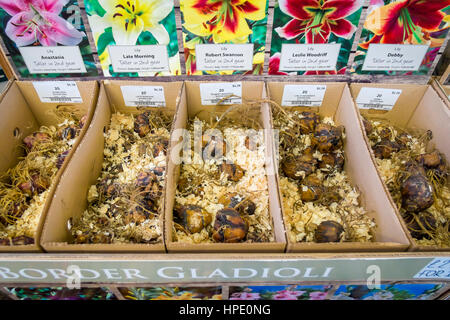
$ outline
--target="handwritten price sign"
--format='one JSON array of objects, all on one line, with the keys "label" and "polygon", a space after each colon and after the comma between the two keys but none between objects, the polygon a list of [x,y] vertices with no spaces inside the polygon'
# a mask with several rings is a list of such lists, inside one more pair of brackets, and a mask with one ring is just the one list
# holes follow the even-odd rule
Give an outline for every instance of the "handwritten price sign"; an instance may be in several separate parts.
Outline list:
[{"label": "handwritten price sign", "polygon": [[432,261],[414,276],[415,279],[443,279],[450,280],[450,258],[436,258]]}]

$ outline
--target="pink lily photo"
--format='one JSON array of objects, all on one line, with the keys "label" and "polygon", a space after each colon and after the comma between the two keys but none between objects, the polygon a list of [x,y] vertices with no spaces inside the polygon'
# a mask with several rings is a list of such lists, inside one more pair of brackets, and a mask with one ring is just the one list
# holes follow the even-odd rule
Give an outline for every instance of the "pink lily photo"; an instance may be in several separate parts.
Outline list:
[{"label": "pink lily photo", "polygon": [[0,0],[0,7],[13,17],[8,21],[5,32],[10,39],[18,46],[26,46],[37,43],[43,46],[55,46],[58,44],[70,46],[79,44],[85,35],[84,33],[79,31],[71,24],[59,16],[63,8],[70,0]]}]

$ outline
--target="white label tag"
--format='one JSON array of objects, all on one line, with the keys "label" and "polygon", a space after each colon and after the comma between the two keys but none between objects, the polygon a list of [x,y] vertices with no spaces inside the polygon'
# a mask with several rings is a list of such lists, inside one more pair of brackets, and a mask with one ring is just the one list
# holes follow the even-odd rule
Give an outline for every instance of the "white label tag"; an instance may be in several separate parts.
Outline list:
[{"label": "white label tag", "polygon": [[280,64],[279,70],[286,71],[306,71],[335,70],[337,61],[339,55],[341,44],[317,44],[313,45],[307,44],[282,44]]},{"label": "white label tag", "polygon": [[417,71],[419,68],[428,49],[428,45],[407,45],[385,44],[370,44],[362,69],[364,71]]},{"label": "white label tag", "polygon": [[439,257],[434,259],[414,276],[415,279],[443,279],[450,280],[450,258],[446,257]]},{"label": "white label tag", "polygon": [[87,73],[80,50],[78,46],[55,46],[53,47],[19,47],[20,52],[30,73],[32,74],[51,73]]},{"label": "white label tag", "polygon": [[[242,82],[229,82],[227,83],[201,83],[200,86],[201,99],[202,105],[215,105],[219,103],[224,105],[229,104],[242,104]],[[228,96],[235,95],[232,97]],[[229,98],[222,100],[227,97]]]},{"label": "white label tag", "polygon": [[322,103],[326,90],[326,85],[285,85],[283,93],[282,102],[282,106],[298,106],[321,107]]},{"label": "white label tag", "polygon": [[401,94],[403,90],[397,89],[386,89],[382,88],[362,87],[356,100],[357,105],[361,109],[369,109],[390,110],[393,108]]},{"label": "white label tag", "polygon": [[163,86],[121,86],[121,90],[123,95],[124,101],[126,106],[131,107],[165,107],[166,105],[164,90]]},{"label": "white label tag", "polygon": [[169,71],[169,63],[167,49],[166,45],[150,45],[128,46],[120,46],[110,45],[108,48],[114,72],[154,72]]},{"label": "white label tag", "polygon": [[72,81],[35,81],[33,85],[41,101],[45,103],[81,103],[83,102],[78,88],[76,82]]},{"label": "white label tag", "polygon": [[243,71],[252,70],[253,64],[253,44],[197,44],[195,48],[196,56],[196,65],[198,70],[206,71],[211,70],[217,71],[224,70],[239,70]]}]

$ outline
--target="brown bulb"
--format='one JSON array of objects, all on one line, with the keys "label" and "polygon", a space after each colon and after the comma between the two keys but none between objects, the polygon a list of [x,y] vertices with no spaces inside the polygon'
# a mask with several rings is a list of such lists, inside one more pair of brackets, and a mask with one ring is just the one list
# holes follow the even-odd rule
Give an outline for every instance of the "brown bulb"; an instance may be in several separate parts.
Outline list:
[{"label": "brown bulb", "polygon": [[134,122],[134,131],[141,137],[143,137],[147,135],[151,130],[149,122],[149,112],[146,112],[136,115]]},{"label": "brown bulb", "polygon": [[322,159],[319,162],[319,168],[323,171],[327,172],[328,171],[336,171],[340,172],[344,169],[345,159],[342,153],[328,153],[322,155]]},{"label": "brown bulb", "polygon": [[220,174],[224,172],[227,176],[228,180],[236,182],[238,181],[244,176],[245,172],[239,165],[223,162],[218,166],[218,169]]},{"label": "brown bulb", "polygon": [[373,130],[373,127],[370,121],[366,119],[363,116],[362,120],[365,131],[368,137],[372,132]]},{"label": "brown bulb", "polygon": [[214,225],[213,239],[217,242],[234,243],[239,242],[244,240],[247,234],[248,230],[248,224],[240,215],[236,210],[229,208],[217,211],[216,218]]},{"label": "brown bulb", "polygon": [[187,206],[182,206],[177,208],[176,212],[181,220],[181,222],[184,228],[191,233],[196,233],[200,232],[205,228],[211,223],[212,219],[211,215],[205,210],[201,207],[196,205],[189,205]]},{"label": "brown bulb", "polygon": [[335,221],[328,220],[330,221],[324,221],[320,223],[315,232],[315,241],[319,243],[336,242],[340,242],[342,234],[344,230],[343,226]]},{"label": "brown bulb", "polygon": [[391,140],[382,140],[374,145],[372,149],[373,149],[375,156],[376,157],[380,159],[387,159],[391,158],[393,153],[400,151],[400,146],[398,143],[390,141]]},{"label": "brown bulb", "polygon": [[302,134],[308,134],[313,133],[316,127],[319,123],[320,122],[320,118],[318,114],[317,113],[309,112],[302,112],[301,115],[302,117],[296,120],[300,128],[299,129],[299,133]]},{"label": "brown bulb", "polygon": [[300,193],[302,201],[307,202],[315,201],[320,199],[324,190],[322,186],[322,182],[318,177],[314,175],[310,175],[303,180],[301,185],[300,186]]},{"label": "brown bulb", "polygon": [[282,163],[281,167],[285,175],[289,178],[296,180],[300,180],[303,178],[300,172],[304,172],[304,176],[308,176],[316,170],[317,161],[312,154],[306,153],[308,154],[304,154],[297,156],[289,157],[285,159]]},{"label": "brown bulb", "polygon": [[324,123],[320,123],[316,128],[313,136],[311,141],[313,146],[316,146],[318,151],[322,153],[328,153],[338,149],[342,148],[343,143],[342,142],[342,135],[344,130],[343,126],[337,127]]},{"label": "brown bulb", "polygon": [[228,193],[219,198],[219,203],[221,204],[226,208],[233,208],[238,211],[241,215],[252,215],[255,213],[256,207],[255,203],[249,199],[248,198],[244,199],[245,198],[236,193]]}]

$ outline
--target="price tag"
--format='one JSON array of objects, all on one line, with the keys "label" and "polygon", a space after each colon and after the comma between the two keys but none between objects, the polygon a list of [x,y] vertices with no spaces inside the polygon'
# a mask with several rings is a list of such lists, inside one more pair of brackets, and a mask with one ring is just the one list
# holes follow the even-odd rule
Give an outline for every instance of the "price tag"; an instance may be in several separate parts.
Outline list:
[{"label": "price tag", "polygon": [[54,73],[87,73],[84,63],[79,46],[60,46],[50,47],[44,46],[40,47],[30,46],[28,47],[19,47],[20,52],[28,69],[31,74]]},{"label": "price tag", "polygon": [[370,44],[362,69],[364,71],[417,71],[419,68],[428,49],[428,45],[407,45],[385,44]]},{"label": "price tag", "polygon": [[240,70],[245,71],[252,70],[253,64],[253,44],[198,44],[195,46],[196,58],[196,66],[198,70],[208,71],[211,70],[217,71],[224,70]]},{"label": "price tag", "polygon": [[45,103],[81,103],[83,102],[78,88],[76,82],[72,81],[38,81],[32,83],[41,101]]},{"label": "price tag", "polygon": [[390,110],[393,108],[401,94],[403,90],[397,89],[391,89],[377,88],[363,87],[360,92],[356,100],[357,105],[361,109],[367,109]]},{"label": "price tag", "polygon": [[[201,99],[202,105],[215,105],[219,103],[224,105],[235,104],[242,104],[242,82],[229,82],[227,83],[201,83],[200,86]],[[232,97],[228,96],[235,95]],[[227,97],[229,98],[222,100]]]},{"label": "price tag", "polygon": [[284,88],[282,100],[282,106],[297,106],[320,107],[322,104],[323,100],[326,90],[326,85],[286,85]]},{"label": "price tag", "polygon": [[121,86],[121,89],[126,106],[131,107],[165,107],[166,105],[164,90],[163,86]]},{"label": "price tag", "polygon": [[434,259],[414,276],[415,279],[443,279],[450,280],[450,258],[446,257],[440,257]]}]

